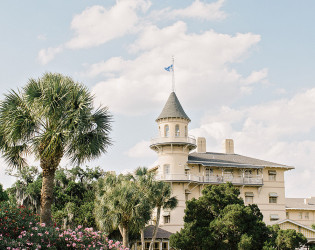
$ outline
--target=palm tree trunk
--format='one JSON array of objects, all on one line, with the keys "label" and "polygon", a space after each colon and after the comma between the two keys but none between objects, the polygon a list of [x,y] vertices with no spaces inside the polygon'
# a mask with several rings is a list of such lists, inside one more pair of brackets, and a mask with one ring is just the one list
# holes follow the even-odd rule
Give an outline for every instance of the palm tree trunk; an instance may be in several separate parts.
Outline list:
[{"label": "palm tree trunk", "polygon": [[141,239],[141,249],[144,250],[145,250],[145,246],[144,235],[144,228],[142,228],[140,229]]},{"label": "palm tree trunk", "polygon": [[123,225],[123,235],[122,233],[123,241],[123,246],[125,247],[129,247],[128,231],[128,225]]},{"label": "palm tree trunk", "polygon": [[50,226],[52,225],[51,212],[51,207],[53,200],[54,179],[55,175],[55,168],[51,168],[45,169],[42,165],[43,171],[43,177],[41,193],[41,204],[40,219],[40,223],[45,223],[45,225]]},{"label": "palm tree trunk", "polygon": [[157,207],[157,215],[155,228],[154,228],[152,240],[150,244],[149,250],[153,250],[154,243],[156,239],[158,227],[159,227],[160,215],[161,211],[161,207],[159,207],[161,206]]}]

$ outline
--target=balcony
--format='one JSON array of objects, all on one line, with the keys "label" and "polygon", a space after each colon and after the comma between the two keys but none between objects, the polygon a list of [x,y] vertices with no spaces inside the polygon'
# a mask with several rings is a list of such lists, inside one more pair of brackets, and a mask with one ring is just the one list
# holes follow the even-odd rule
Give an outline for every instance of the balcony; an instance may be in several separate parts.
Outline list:
[{"label": "balcony", "polygon": [[250,176],[246,177],[240,176],[236,177],[230,176],[200,176],[189,174],[168,174],[166,175],[160,175],[156,176],[157,181],[158,180],[169,181],[190,182],[194,182],[206,184],[206,183],[213,184],[219,184],[223,183],[230,182],[235,185],[250,185],[259,186],[263,185],[263,180],[262,176]]},{"label": "balcony", "polygon": [[151,141],[151,147],[156,145],[167,144],[190,144],[195,146],[196,144],[196,139],[192,136],[189,136],[185,137],[160,137],[152,138]]}]

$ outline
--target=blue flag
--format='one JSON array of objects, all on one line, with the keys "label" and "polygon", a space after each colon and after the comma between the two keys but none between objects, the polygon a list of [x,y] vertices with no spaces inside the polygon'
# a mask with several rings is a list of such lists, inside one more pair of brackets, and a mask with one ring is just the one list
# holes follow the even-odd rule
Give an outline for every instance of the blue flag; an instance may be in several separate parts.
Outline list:
[{"label": "blue flag", "polygon": [[173,71],[173,64],[169,66],[164,68],[166,71],[171,72]]}]

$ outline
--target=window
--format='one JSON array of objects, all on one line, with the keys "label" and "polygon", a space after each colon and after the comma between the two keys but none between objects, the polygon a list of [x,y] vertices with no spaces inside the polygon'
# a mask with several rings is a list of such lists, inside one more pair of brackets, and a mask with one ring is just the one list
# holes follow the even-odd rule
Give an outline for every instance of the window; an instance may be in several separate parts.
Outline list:
[{"label": "window", "polygon": [[168,242],[163,242],[162,245],[162,250],[168,250]]},{"label": "window", "polygon": [[277,214],[271,214],[270,217],[270,221],[274,221],[279,220],[279,215]]},{"label": "window", "polygon": [[299,219],[302,219],[303,217],[303,213],[301,212],[299,212]]},{"label": "window", "polygon": [[309,217],[309,212],[305,212],[305,219],[307,219],[308,221]]},{"label": "window", "polygon": [[187,126],[185,126],[185,137],[189,136],[188,135]]},{"label": "window", "polygon": [[170,174],[170,165],[169,164],[165,164],[164,167],[164,175],[166,175]]},{"label": "window", "polygon": [[286,212],[286,218],[289,219],[289,212]]},{"label": "window", "polygon": [[210,176],[213,176],[213,169],[209,168],[205,168],[205,181],[210,181]]},{"label": "window", "polygon": [[268,171],[269,181],[276,181],[276,171],[274,170],[270,170]]},{"label": "window", "polygon": [[252,176],[252,170],[245,170],[244,175],[245,178],[251,178]]},{"label": "window", "polygon": [[168,216],[163,216],[164,218],[164,224],[166,224],[170,223],[170,215],[166,215]]},{"label": "window", "polygon": [[277,202],[277,197],[269,197],[269,203],[273,203],[276,204]]},{"label": "window", "polygon": [[159,249],[159,242],[154,242],[154,249]]},{"label": "window", "polygon": [[161,136],[161,129],[159,125],[159,136]]},{"label": "window", "polygon": [[224,172],[224,181],[232,181],[233,179],[233,170],[231,169],[225,169]]},{"label": "window", "polygon": [[145,248],[148,249],[149,249],[150,245],[150,242],[145,242]]},{"label": "window", "polygon": [[269,203],[273,203],[273,204],[277,203],[278,194],[276,193],[269,193]]},{"label": "window", "polygon": [[175,127],[175,136],[178,137],[180,136],[180,131],[178,123]]},{"label": "window", "polygon": [[252,192],[245,192],[245,203],[253,203],[253,201],[254,193]]},{"label": "window", "polygon": [[164,128],[164,135],[165,137],[169,137],[169,125],[165,125]]}]

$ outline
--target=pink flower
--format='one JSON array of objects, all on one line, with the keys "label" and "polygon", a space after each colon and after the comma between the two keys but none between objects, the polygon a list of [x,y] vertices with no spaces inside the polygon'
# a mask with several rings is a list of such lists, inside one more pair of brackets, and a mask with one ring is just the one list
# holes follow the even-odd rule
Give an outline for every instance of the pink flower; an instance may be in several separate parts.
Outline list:
[{"label": "pink flower", "polygon": [[38,236],[42,236],[43,234],[42,233],[38,233]]},{"label": "pink flower", "polygon": [[75,247],[76,245],[76,243],[73,243],[72,246]]},{"label": "pink flower", "polygon": [[44,227],[45,227],[45,223],[41,223],[41,226]]},{"label": "pink flower", "polygon": [[46,232],[44,233],[48,235],[50,233],[48,231],[44,231]]},{"label": "pink flower", "polygon": [[84,226],[79,225],[77,228],[80,229]]}]

